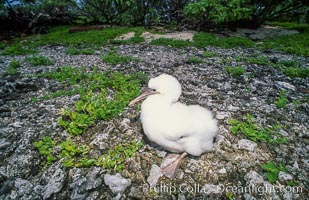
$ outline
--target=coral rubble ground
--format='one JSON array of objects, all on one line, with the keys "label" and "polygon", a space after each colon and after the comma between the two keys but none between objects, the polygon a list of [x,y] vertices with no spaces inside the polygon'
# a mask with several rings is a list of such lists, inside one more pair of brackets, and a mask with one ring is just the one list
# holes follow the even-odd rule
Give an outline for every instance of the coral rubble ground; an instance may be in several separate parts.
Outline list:
[{"label": "coral rubble ground", "polygon": [[[0,199],[166,199],[293,199],[306,199],[308,188],[308,132],[309,110],[308,97],[309,85],[308,78],[292,78],[274,66],[281,61],[292,60],[304,68],[308,66],[308,57],[295,56],[268,51],[258,51],[254,49],[239,48],[225,49],[210,47],[199,49],[191,47],[177,49],[173,48],[141,44],[137,45],[106,46],[97,50],[94,55],[66,55],[64,46],[45,46],[39,48],[39,54],[50,58],[55,62],[47,66],[32,66],[24,60],[26,56],[0,56],[0,129]],[[166,152],[155,144],[151,144],[143,135],[138,108],[127,107],[119,116],[107,121],[98,121],[81,135],[74,137],[56,123],[62,108],[70,107],[81,97],[77,94],[70,96],[62,96],[44,100],[33,101],[33,97],[42,97],[47,94],[62,89],[63,84],[57,81],[33,75],[59,68],[63,66],[82,67],[91,72],[96,65],[100,71],[110,70],[130,74],[136,72],[146,73],[151,78],[163,73],[174,75],[182,83],[183,93],[180,101],[189,104],[199,104],[211,110],[218,120],[219,130],[219,137],[213,152],[204,154],[200,157],[186,157],[173,181],[160,176],[158,168]],[[44,136],[50,136],[53,140],[64,141],[69,138],[80,144],[91,145],[90,155],[95,159],[118,144],[128,143],[133,140],[141,141],[145,144],[130,158],[126,158],[123,170],[117,171],[98,166],[81,168],[63,167],[61,158],[48,166],[33,144]],[[240,133],[236,135],[232,133],[230,119],[243,120],[247,113],[251,115],[256,126],[263,128],[276,129],[279,136],[287,139],[286,143],[277,144],[264,141],[252,141]],[[137,58],[122,64],[108,64],[100,58],[111,49],[115,49],[119,54]],[[286,172],[280,172],[277,180],[269,181],[266,171],[261,166],[269,162],[284,166]],[[6,69],[13,58],[22,63],[16,75],[6,75]],[[257,57],[264,56],[270,62],[265,64],[257,64],[238,59],[240,57]],[[239,66],[245,69],[239,76],[232,76],[224,69],[229,66],[234,67]],[[275,103],[284,89],[288,101],[283,108],[279,108]],[[190,62],[190,57],[196,57],[204,62]],[[203,52],[213,52],[212,56],[204,57]]]}]

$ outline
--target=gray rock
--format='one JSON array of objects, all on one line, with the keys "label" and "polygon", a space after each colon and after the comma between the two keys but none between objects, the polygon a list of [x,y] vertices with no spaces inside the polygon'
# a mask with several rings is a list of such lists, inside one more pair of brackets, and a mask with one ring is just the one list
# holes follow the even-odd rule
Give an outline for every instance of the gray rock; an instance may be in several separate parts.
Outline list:
[{"label": "gray rock", "polygon": [[102,185],[102,180],[100,175],[101,169],[100,167],[94,167],[87,170],[88,172],[85,176],[81,174],[83,170],[76,170],[74,174],[73,170],[74,176],[73,182],[70,184],[70,188],[74,189],[73,190],[71,194],[71,199],[77,199],[75,200],[81,199],[90,198],[89,190],[90,191],[91,191],[97,188]]},{"label": "gray rock", "polygon": [[112,175],[108,174],[104,175],[104,181],[106,185],[108,185],[112,192],[115,194],[121,193],[125,191],[127,187],[129,187],[131,185],[131,181],[130,179],[126,179],[123,177],[118,173],[116,175]]},{"label": "gray rock", "polygon": [[153,164],[150,170],[149,177],[147,179],[148,184],[149,182],[150,187],[154,187],[157,183],[160,177],[164,176],[163,175],[161,172],[161,168],[158,166],[154,164]]},{"label": "gray rock", "polygon": [[240,108],[236,106],[229,105],[227,109],[229,110],[227,111],[231,111],[234,112],[240,110]]},{"label": "gray rock", "polygon": [[12,143],[8,141],[5,139],[0,139],[0,149],[5,149],[11,145]]},{"label": "gray rock", "polygon": [[289,133],[282,129],[280,129],[279,134],[285,137],[288,137],[289,135]]},{"label": "gray rock", "polygon": [[256,200],[256,198],[255,197],[251,195],[246,193],[246,194],[243,195],[244,200]]},{"label": "gray rock", "polygon": [[230,113],[228,112],[219,112],[216,114],[216,118],[219,120],[222,120],[226,118],[230,117]]},{"label": "gray rock", "polygon": [[263,177],[260,175],[255,171],[250,171],[250,172],[246,174],[244,178],[247,182],[247,185],[256,185],[263,184],[264,182]]},{"label": "gray rock", "polygon": [[[145,193],[139,188],[141,187],[131,187],[130,191],[128,195],[130,197],[138,199],[142,199],[145,195]],[[148,186],[147,187],[148,189]]]},{"label": "gray rock", "polygon": [[275,84],[276,85],[278,89],[283,90],[281,89],[286,89],[294,91],[296,90],[295,86],[291,84],[286,82],[276,81]]},{"label": "gray rock", "polygon": [[238,141],[238,148],[241,149],[247,150],[249,151],[253,151],[257,148],[257,144],[254,142],[246,139],[242,139]]},{"label": "gray rock", "polygon": [[222,190],[220,186],[221,185],[206,184],[201,188],[200,192],[202,192],[206,194],[219,194],[223,191],[220,190]]},{"label": "gray rock", "polygon": [[279,180],[283,182],[286,181],[291,181],[293,179],[292,175],[289,174],[284,172],[280,171],[278,175]]},{"label": "gray rock", "polygon": [[56,169],[53,174],[49,177],[48,178],[48,182],[45,186],[43,190],[43,199],[47,199],[51,197],[54,194],[58,193],[62,188],[64,184],[66,175],[65,176],[65,172],[59,168],[56,168]]}]

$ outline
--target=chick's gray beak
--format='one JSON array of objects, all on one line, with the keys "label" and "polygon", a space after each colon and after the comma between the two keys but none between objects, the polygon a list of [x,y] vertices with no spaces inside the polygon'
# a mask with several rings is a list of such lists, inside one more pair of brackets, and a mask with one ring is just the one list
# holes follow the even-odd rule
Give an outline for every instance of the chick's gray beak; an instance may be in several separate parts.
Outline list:
[{"label": "chick's gray beak", "polygon": [[142,94],[133,100],[129,103],[129,106],[132,106],[138,102],[146,98],[150,95],[157,94],[158,94],[160,93],[150,88],[145,88],[147,89],[143,90]]}]

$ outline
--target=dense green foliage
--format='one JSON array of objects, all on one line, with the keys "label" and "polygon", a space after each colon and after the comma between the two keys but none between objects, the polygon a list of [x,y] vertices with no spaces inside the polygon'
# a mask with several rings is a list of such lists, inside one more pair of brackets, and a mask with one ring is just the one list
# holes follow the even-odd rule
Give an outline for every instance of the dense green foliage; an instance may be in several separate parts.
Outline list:
[{"label": "dense green foliage", "polygon": [[185,15],[187,16],[189,20],[193,20],[194,24],[206,26],[211,26],[228,22],[231,22],[244,19],[250,19],[251,15],[252,6],[245,6],[245,1],[241,0],[229,0],[231,1],[225,0],[201,0],[194,3],[191,3],[186,6],[184,10]]},{"label": "dense green foliage", "polygon": [[34,33],[41,33],[46,31],[47,25],[73,24],[82,24],[89,23],[96,24],[101,23],[113,25],[143,25],[146,27],[155,24],[183,25],[200,29],[211,28],[218,25],[237,26],[256,26],[268,20],[279,19],[283,17],[283,19],[308,23],[308,2],[301,0],[285,0],[281,1],[273,0],[259,0],[255,1],[247,0],[169,0],[165,1],[161,0],[56,0],[52,1],[48,0],[20,0],[18,4],[8,0],[2,0],[0,3],[0,22],[3,30],[11,29],[24,31]]}]

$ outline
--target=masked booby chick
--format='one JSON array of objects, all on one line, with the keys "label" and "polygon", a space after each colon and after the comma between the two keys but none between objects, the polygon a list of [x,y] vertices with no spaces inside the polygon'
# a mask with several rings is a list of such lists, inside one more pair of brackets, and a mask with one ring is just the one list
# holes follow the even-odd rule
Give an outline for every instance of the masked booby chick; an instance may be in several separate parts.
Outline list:
[{"label": "masked booby chick", "polygon": [[175,172],[179,167],[181,159],[188,154],[195,156],[200,156],[202,153],[211,151],[213,147],[213,143],[218,129],[217,122],[210,111],[198,105],[187,105],[177,102],[182,92],[180,84],[176,78],[170,75],[163,74],[155,78],[150,79],[148,85],[149,88],[142,93],[139,97],[130,102],[131,106],[139,101],[144,100],[141,106],[141,120],[144,132],[149,139],[171,152],[178,153],[183,153],[178,159],[162,169],[161,168],[163,174],[170,178],[174,177]]}]

